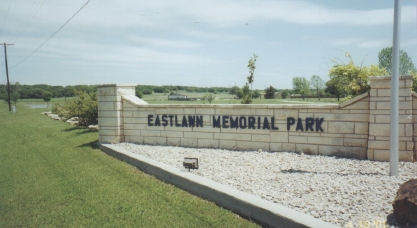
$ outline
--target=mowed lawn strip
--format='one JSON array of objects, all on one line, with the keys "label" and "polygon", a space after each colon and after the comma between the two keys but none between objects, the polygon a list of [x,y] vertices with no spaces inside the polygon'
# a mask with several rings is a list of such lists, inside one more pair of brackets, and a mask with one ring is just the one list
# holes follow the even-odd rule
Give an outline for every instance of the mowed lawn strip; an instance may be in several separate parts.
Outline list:
[{"label": "mowed lawn strip", "polygon": [[257,227],[257,225],[217,206],[213,203],[194,196],[171,185],[166,184],[153,177],[143,173],[131,166],[105,154],[92,146],[97,142],[98,134],[82,127],[75,127],[60,121],[56,121],[39,114],[46,109],[29,109],[22,103],[18,104],[17,113],[10,113],[6,103],[0,103],[0,227]]}]

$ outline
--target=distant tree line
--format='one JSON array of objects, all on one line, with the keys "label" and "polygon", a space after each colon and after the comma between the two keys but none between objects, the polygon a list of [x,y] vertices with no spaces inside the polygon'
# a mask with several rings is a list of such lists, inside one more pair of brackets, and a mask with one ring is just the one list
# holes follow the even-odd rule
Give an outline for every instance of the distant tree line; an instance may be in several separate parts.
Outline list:
[{"label": "distant tree line", "polygon": [[[97,91],[97,87],[93,85],[85,85],[63,86],[53,86],[44,84],[30,85],[23,85],[18,82],[10,85],[10,91],[11,95],[17,96],[18,99],[26,99],[35,98],[42,99],[45,93],[49,93],[50,98],[65,97],[74,97],[76,91],[95,92]],[[3,84],[0,84],[0,99],[7,100],[7,85]]]}]

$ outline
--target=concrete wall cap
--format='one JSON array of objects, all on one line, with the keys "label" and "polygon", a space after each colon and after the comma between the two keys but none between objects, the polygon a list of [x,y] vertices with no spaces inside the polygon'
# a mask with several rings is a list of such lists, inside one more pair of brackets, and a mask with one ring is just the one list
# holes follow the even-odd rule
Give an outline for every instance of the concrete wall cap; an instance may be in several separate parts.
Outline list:
[{"label": "concrete wall cap", "polygon": [[225,104],[226,105],[218,104],[220,105],[200,104],[192,104],[188,105],[180,104],[148,104],[149,109],[150,108],[202,108],[225,109],[262,109],[260,108],[269,109],[320,109],[339,108],[339,104],[287,104],[281,104],[273,105],[269,104],[261,105],[253,105],[253,107],[250,105],[236,105],[238,104],[233,105]]},{"label": "concrete wall cap", "polygon": [[[368,76],[369,80],[391,80],[391,76]],[[404,79],[402,80],[409,79],[413,79],[413,76],[412,75],[408,75],[406,76],[400,76],[399,79]]]},{"label": "concrete wall cap", "polygon": [[134,87],[138,85],[136,84],[101,84],[96,86],[98,87],[96,88],[109,87],[130,87],[134,86]]},{"label": "concrete wall cap", "polygon": [[343,108],[353,104],[368,97],[369,97],[369,91],[365,93],[357,96],[351,99],[344,102],[345,103],[340,104],[340,108]]},{"label": "concrete wall cap", "polygon": [[147,105],[149,104],[145,101],[141,99],[134,95],[122,95],[122,99],[134,105]]}]

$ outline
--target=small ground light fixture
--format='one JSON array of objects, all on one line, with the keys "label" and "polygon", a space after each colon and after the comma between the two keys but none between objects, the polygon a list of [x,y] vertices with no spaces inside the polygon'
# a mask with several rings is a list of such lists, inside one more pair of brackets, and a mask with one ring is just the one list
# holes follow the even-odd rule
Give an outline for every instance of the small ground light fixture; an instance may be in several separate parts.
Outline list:
[{"label": "small ground light fixture", "polygon": [[186,157],[185,159],[184,157],[183,167],[189,171],[191,170],[189,169],[198,169],[198,158],[190,158]]}]

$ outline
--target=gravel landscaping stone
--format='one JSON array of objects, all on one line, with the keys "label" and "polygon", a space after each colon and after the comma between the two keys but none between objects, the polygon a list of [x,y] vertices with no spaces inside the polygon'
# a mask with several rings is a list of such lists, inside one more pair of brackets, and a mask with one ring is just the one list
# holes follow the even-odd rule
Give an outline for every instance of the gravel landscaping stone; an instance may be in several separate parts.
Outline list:
[{"label": "gravel landscaping stone", "polygon": [[116,144],[133,153],[139,154],[154,160],[182,169],[182,163],[185,157],[194,157],[199,159],[199,169],[189,171],[192,173],[258,196],[265,199],[310,215],[328,222],[344,227],[383,227],[383,222],[392,227],[399,227],[393,215],[392,203],[400,185],[410,179],[417,177],[417,163],[405,162],[399,162],[399,176],[393,177],[389,176],[389,162],[380,162],[320,156],[305,155],[301,153],[253,151],[234,151],[218,149],[185,148],[179,147],[142,145],[127,143]]}]

